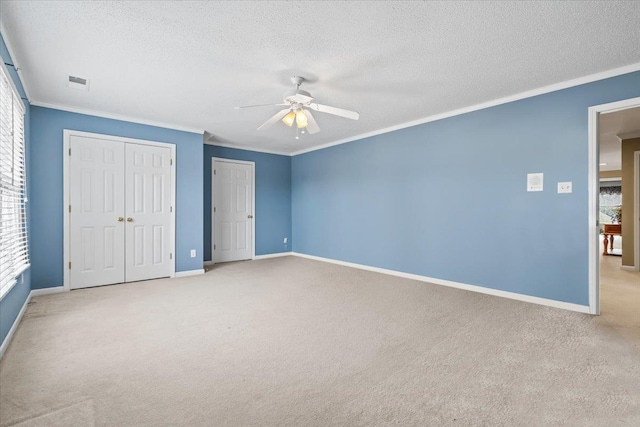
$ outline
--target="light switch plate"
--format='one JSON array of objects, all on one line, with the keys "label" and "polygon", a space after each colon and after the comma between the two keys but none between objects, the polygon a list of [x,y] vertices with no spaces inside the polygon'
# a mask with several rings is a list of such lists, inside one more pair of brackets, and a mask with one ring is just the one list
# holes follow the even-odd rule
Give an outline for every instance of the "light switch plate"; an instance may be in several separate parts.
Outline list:
[{"label": "light switch plate", "polygon": [[284,239],[283,243],[286,244],[288,242],[288,238],[286,237],[284,237]]},{"label": "light switch plate", "polygon": [[195,258],[196,256],[196,250],[194,249],[193,248],[190,252],[190,254],[191,258]]},{"label": "light switch plate", "polygon": [[572,193],[572,182],[558,182],[557,192],[560,193]]}]

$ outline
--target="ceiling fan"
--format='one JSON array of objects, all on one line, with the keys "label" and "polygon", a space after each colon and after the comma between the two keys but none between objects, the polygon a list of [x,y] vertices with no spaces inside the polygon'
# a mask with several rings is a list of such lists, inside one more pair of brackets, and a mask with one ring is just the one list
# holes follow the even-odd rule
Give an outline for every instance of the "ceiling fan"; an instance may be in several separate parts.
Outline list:
[{"label": "ceiling fan", "polygon": [[286,125],[290,127],[295,123],[298,129],[305,129],[310,135],[319,132],[320,130],[310,110],[339,116],[355,120],[359,120],[359,113],[352,111],[324,105],[312,102],[314,99],[309,92],[300,89],[300,85],[306,80],[302,77],[298,76],[294,76],[290,78],[296,89],[285,93],[283,99],[283,103],[277,104],[265,104],[235,107],[234,109],[239,109],[269,106],[286,106],[288,107],[278,112],[258,128],[259,131],[267,128],[280,120]]}]

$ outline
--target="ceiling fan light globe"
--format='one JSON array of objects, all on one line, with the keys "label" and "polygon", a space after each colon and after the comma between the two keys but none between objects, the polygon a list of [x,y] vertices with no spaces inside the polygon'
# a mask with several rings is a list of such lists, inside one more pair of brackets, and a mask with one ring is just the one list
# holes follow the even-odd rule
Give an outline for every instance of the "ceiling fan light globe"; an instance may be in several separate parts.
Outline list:
[{"label": "ceiling fan light globe", "polygon": [[308,120],[306,114],[301,110],[300,110],[296,112],[296,121],[298,128],[302,129],[306,127],[308,123]]},{"label": "ceiling fan light globe", "polygon": [[282,120],[284,124],[290,127],[293,125],[294,121],[296,118],[296,113],[292,112],[289,112]]}]

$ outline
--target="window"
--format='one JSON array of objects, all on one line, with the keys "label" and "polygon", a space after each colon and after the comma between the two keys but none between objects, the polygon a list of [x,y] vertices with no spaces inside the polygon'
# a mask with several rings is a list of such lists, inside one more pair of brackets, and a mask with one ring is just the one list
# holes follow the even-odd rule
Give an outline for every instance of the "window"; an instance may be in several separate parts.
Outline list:
[{"label": "window", "polygon": [[24,106],[20,97],[9,80],[9,76],[4,67],[0,67],[0,297],[4,296],[16,282],[18,278],[29,265],[27,242],[26,211],[25,207],[26,199],[24,122]]},{"label": "window", "polygon": [[602,228],[602,224],[611,224],[620,222],[621,207],[622,199],[621,180],[617,180],[615,181],[600,181],[600,190],[599,201],[600,211],[599,220]]}]

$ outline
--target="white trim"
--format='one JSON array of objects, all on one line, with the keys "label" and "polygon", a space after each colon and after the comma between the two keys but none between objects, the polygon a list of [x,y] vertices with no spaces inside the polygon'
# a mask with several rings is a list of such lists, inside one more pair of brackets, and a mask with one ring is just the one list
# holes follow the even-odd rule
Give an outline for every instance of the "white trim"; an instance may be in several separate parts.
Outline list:
[{"label": "white trim", "polygon": [[251,259],[256,259],[255,250],[256,234],[255,229],[256,217],[255,212],[256,208],[255,203],[256,185],[256,173],[255,162],[216,157],[212,157],[211,160],[211,256],[212,258],[210,266],[215,264],[215,253],[214,249],[215,239],[215,214],[214,210],[215,200],[215,161],[247,165],[251,166],[252,176],[252,225],[252,254]]},{"label": "white trim", "polygon": [[52,294],[65,292],[64,286],[57,286],[55,287],[37,289],[31,290],[24,302],[22,307],[15,319],[9,331],[0,346],[0,359],[2,358],[12,339],[21,321],[27,307],[32,298],[35,297]]},{"label": "white trim", "polygon": [[640,106],[640,97],[589,107],[588,112],[588,226],[589,257],[588,262],[589,300],[590,314],[600,314],[599,264],[599,226],[598,221],[599,203],[598,199],[599,189],[599,155],[598,132],[599,126],[598,122],[599,114],[604,114],[635,107]]},{"label": "white trim", "polygon": [[24,91],[27,98],[28,103],[32,98],[29,93],[28,89],[25,83],[24,75],[22,73],[22,68],[18,64],[14,49],[13,49],[9,39],[7,38],[6,33],[4,26],[0,20],[0,35],[2,35],[6,47],[19,79],[22,87]]},{"label": "white trim", "polygon": [[267,254],[255,256],[253,260],[258,260],[274,258],[282,257],[287,256],[291,256],[293,252],[289,251],[288,252],[276,253]]},{"label": "white trim", "polygon": [[0,359],[2,358],[10,343],[20,323],[33,294],[32,290],[28,295],[23,304],[23,305],[15,319],[10,329],[2,342],[0,346]]},{"label": "white trim", "polygon": [[598,114],[595,109],[589,108],[588,113],[588,205],[588,274],[589,300],[590,314],[599,315],[599,244],[598,240],[599,234],[599,158],[598,131]]},{"label": "white trim", "polygon": [[174,277],[177,278],[193,276],[200,275],[205,273],[205,269],[195,269],[197,270],[193,270],[176,272]]},{"label": "white trim", "polygon": [[570,303],[521,294],[457,282],[408,273],[342,261],[299,253],[293,251],[291,255],[305,258],[370,271],[429,283],[444,286],[510,299],[552,307],[583,313],[589,313],[589,307],[587,306]]},{"label": "white trim", "polygon": [[585,84],[600,80],[638,71],[640,70],[640,62],[602,72],[558,83],[500,98],[458,109],[434,115],[424,118],[377,130],[365,133],[317,146],[293,152],[289,155],[294,156],[342,144],[349,142],[382,134],[439,120],[516,101]]},{"label": "white trim", "polygon": [[635,131],[637,132],[633,132],[621,134],[616,135],[616,136],[620,143],[621,142],[626,139],[631,139],[640,138],[640,131]]},{"label": "white trim", "polygon": [[47,295],[59,293],[66,292],[64,286],[54,286],[56,287],[52,287],[37,289],[35,289],[31,291],[31,296],[34,297]]},{"label": "white trim", "polygon": [[70,291],[70,275],[68,266],[70,258],[70,240],[69,236],[70,232],[68,207],[70,203],[69,179],[68,175],[69,171],[69,157],[68,153],[70,148],[70,137],[71,135],[68,130],[64,129],[63,132],[63,212],[63,287],[65,291]]},{"label": "white trim", "polygon": [[635,271],[640,271],[640,151],[634,151],[634,189],[635,187],[634,196],[634,216],[633,220],[634,224],[634,252],[635,258],[634,263]]},{"label": "white trim", "polygon": [[[602,182],[607,182],[620,181],[621,179],[621,177],[613,177],[609,178],[599,178],[599,181]],[[604,171],[599,171],[602,172],[606,172]]]},{"label": "white trim", "polygon": [[0,301],[2,301],[6,295],[10,293],[10,292],[19,282],[22,284],[24,280],[24,273],[31,267],[31,263],[25,265],[19,270],[15,273],[15,277],[13,283],[4,289],[0,292]]},{"label": "white trim", "polygon": [[0,301],[2,301],[6,295],[8,295],[11,291],[19,282],[19,280],[25,280],[20,276],[22,275],[17,275],[11,284],[0,290]]},{"label": "white trim", "polygon": [[[438,120],[492,107],[503,104],[597,81],[638,71],[640,70],[640,62],[553,84],[527,91],[439,114],[370,132],[365,133],[306,149],[290,152],[280,151],[248,146],[244,148],[230,144],[205,142],[205,144],[288,156],[294,156],[365,138],[390,132]],[[32,105],[58,109],[73,112],[161,127],[195,133],[204,134],[204,130],[144,119],[138,119],[125,116],[65,105],[41,102],[32,99],[19,70],[18,74],[25,92]],[[0,31],[3,35],[5,43],[14,64],[18,68],[14,52],[4,30],[4,26],[0,22]]]},{"label": "white trim", "polygon": [[283,151],[274,150],[266,149],[258,147],[246,146],[240,146],[232,144],[213,142],[204,141],[204,145],[216,146],[241,150],[258,152],[277,155],[287,156],[291,156],[291,154],[287,152]]},{"label": "white trim", "polygon": [[81,114],[123,121],[140,124],[186,132],[198,134],[203,134],[204,130],[195,128],[187,127],[165,122],[138,118],[120,114],[109,113],[91,109],[60,104],[42,102],[35,100],[31,101],[31,106],[36,106],[54,109]]},{"label": "white trim", "polygon": [[636,267],[634,266],[621,265],[620,268],[621,270],[632,271],[636,271]]},{"label": "white trim", "polygon": [[69,236],[70,231],[69,226],[69,213],[68,208],[70,199],[69,190],[69,158],[68,151],[70,147],[70,136],[77,136],[129,143],[152,146],[170,149],[171,165],[171,205],[173,208],[171,214],[171,228],[170,232],[171,242],[170,246],[172,255],[170,262],[170,277],[174,277],[176,273],[176,213],[177,209],[176,202],[176,172],[177,164],[176,147],[174,143],[159,142],[100,134],[86,132],[74,130],[64,129],[63,132],[63,262],[63,286],[65,291],[70,290],[68,263],[70,259]]}]

